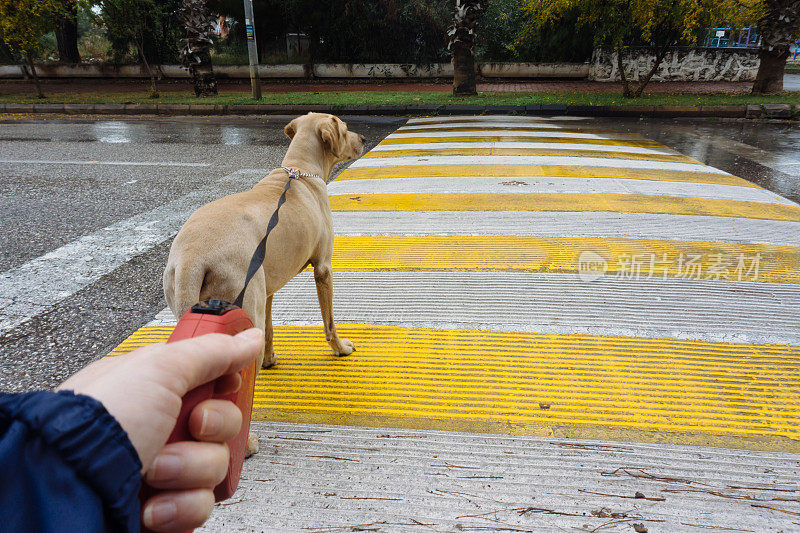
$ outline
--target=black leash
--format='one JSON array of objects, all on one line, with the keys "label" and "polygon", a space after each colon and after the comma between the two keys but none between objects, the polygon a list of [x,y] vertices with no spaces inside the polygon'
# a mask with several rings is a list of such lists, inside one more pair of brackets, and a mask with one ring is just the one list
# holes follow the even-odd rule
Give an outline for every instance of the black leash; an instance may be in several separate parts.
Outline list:
[{"label": "black leash", "polygon": [[279,199],[277,206],[270,219],[267,228],[265,237],[259,243],[253,255],[249,265],[243,288],[233,303],[242,309],[244,296],[248,285],[251,280],[263,263],[265,257],[267,238],[279,221],[279,211],[281,206],[285,203],[287,192],[290,188],[292,181],[302,176],[319,177],[315,175],[307,174],[292,169],[280,167],[289,174],[289,178]]}]

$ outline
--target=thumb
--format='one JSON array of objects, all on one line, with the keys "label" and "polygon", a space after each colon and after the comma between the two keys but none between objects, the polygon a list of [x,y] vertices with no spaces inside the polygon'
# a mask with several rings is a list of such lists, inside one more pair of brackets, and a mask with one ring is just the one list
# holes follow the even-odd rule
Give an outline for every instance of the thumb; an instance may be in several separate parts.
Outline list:
[{"label": "thumb", "polygon": [[164,384],[173,392],[182,397],[190,390],[216,379],[221,376],[237,372],[256,360],[264,346],[264,334],[259,328],[251,328],[234,336],[218,333],[213,333],[160,346],[162,353],[158,355],[160,362],[170,368],[170,374],[175,378]]}]

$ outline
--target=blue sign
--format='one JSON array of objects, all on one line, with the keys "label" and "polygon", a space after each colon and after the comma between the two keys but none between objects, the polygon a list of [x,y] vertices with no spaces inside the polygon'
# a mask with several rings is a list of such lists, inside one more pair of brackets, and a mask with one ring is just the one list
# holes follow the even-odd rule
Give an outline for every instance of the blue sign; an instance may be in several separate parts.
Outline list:
[{"label": "blue sign", "polygon": [[253,25],[247,23],[246,28],[246,35],[248,40],[254,40],[254,29]]}]

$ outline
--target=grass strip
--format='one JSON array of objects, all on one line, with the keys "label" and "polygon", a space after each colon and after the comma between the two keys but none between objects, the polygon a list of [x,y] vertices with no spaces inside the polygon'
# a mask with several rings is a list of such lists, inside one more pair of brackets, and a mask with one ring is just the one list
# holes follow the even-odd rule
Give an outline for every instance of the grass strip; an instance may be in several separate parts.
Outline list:
[{"label": "grass strip", "polygon": [[778,103],[800,104],[800,92],[788,92],[774,96],[755,96],[745,93],[674,94],[659,93],[648,93],[636,99],[623,98],[619,93],[603,92],[484,92],[472,97],[454,97],[448,92],[401,92],[379,91],[305,92],[265,93],[260,102],[255,102],[248,93],[238,92],[223,93],[216,97],[198,98],[188,91],[163,92],[159,98],[148,98],[145,92],[106,93],[98,92],[62,93],[55,91],[47,93],[47,98],[39,99],[33,94],[0,94],[0,103],[56,103],[79,104],[192,104],[229,105],[265,104],[278,105],[322,105],[334,107],[353,106],[442,105],[526,105],[649,106],[736,105]]}]

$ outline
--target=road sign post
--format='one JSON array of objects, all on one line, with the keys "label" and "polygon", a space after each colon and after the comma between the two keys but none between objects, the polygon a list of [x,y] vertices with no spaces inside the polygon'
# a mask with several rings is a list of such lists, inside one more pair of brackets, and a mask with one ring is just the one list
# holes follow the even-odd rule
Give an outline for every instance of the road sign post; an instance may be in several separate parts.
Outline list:
[{"label": "road sign post", "polygon": [[252,0],[244,0],[245,22],[248,51],[250,75],[252,92],[253,99],[257,101],[261,99],[261,91],[258,70],[258,58],[257,45],[255,33],[255,26]]}]

